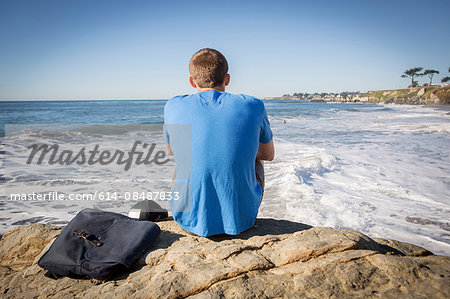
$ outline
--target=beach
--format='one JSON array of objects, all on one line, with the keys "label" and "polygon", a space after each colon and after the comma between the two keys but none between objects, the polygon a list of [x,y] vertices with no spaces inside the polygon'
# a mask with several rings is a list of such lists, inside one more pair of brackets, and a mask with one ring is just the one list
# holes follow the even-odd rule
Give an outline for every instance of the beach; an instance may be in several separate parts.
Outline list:
[{"label": "beach", "polygon": [[[447,149],[450,144],[450,118],[448,106],[418,106],[387,104],[337,103],[271,100],[265,103],[273,131],[276,154],[275,161],[266,163],[266,188],[258,216],[299,222],[314,226],[322,226],[357,230],[371,237],[380,237],[400,240],[422,246],[436,254],[450,255],[450,192],[448,175],[450,167],[450,157]],[[174,168],[174,160],[162,165],[132,165],[126,172],[123,165],[112,163],[108,165],[38,165],[34,163],[23,166],[29,152],[28,146],[34,143],[59,144],[62,150],[98,145],[100,150],[120,150],[127,153],[136,141],[156,144],[155,150],[165,150],[162,135],[164,100],[156,101],[98,101],[0,102],[0,115],[2,122],[1,176],[3,183],[0,206],[0,232],[4,233],[13,227],[37,222],[58,225],[66,224],[81,208],[90,207],[126,213],[142,194],[169,192]],[[57,192],[68,196],[63,200],[11,200],[11,194],[33,194]],[[68,198],[69,194],[95,194],[97,198]],[[160,200],[161,205],[168,207],[167,201]]]}]

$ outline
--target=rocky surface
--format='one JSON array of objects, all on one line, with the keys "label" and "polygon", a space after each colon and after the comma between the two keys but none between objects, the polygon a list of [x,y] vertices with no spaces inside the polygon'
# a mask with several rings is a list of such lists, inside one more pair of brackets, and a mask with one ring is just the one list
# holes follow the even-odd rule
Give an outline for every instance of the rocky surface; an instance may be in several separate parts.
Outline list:
[{"label": "rocky surface", "polygon": [[296,298],[363,298],[367,297],[390,298],[450,298],[450,257],[437,256],[418,246],[387,239],[372,239],[356,231],[327,228],[312,228],[306,225],[282,220],[259,219],[254,228],[238,236],[222,236],[203,238],[188,234],[177,226],[173,221],[159,222],[162,232],[152,248],[131,273],[120,278],[96,285],[88,280],[65,278],[54,279],[44,276],[45,271],[36,264],[40,256],[60,232],[60,227],[38,224],[16,228],[3,235],[0,241],[0,294],[5,298],[79,297],[84,298],[180,298],[184,297],[203,298],[271,298],[275,297]]}]

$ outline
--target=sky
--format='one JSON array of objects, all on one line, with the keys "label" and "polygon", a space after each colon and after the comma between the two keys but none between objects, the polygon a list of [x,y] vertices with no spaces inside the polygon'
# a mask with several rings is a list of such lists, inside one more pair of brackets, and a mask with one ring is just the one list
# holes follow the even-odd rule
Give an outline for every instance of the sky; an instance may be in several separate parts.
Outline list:
[{"label": "sky", "polygon": [[[441,71],[433,81],[439,83],[442,77],[449,76],[450,58],[450,1],[366,1],[362,0],[270,1],[152,1],[38,0],[0,0],[0,100],[129,99],[166,99],[176,95],[196,92],[188,83],[188,61],[197,50],[207,47],[219,50],[228,60],[231,79],[227,91],[234,93],[246,93],[262,98],[297,92],[323,92],[364,91],[407,87],[411,80],[400,78],[404,70],[417,66]],[[428,82],[424,76],[419,83]]]}]

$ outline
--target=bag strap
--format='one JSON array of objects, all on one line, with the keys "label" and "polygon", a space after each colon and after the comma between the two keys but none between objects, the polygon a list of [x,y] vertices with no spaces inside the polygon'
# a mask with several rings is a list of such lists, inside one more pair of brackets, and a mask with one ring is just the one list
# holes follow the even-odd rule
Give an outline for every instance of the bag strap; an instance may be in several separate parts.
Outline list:
[{"label": "bag strap", "polygon": [[103,244],[95,235],[91,235],[87,233],[84,231],[79,232],[75,231],[73,233],[74,235],[85,239],[95,246],[98,247],[102,246]]}]

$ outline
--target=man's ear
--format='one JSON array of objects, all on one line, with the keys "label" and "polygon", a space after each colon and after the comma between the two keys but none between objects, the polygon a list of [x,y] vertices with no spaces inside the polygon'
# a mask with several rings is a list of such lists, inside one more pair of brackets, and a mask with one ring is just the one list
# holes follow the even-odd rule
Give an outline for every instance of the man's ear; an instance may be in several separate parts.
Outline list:
[{"label": "man's ear", "polygon": [[197,88],[197,86],[193,78],[191,77],[193,76],[189,76],[189,81],[190,85],[194,88]]},{"label": "man's ear", "polygon": [[227,86],[228,86],[230,82],[230,75],[228,74],[227,73],[224,81],[226,87]]}]

